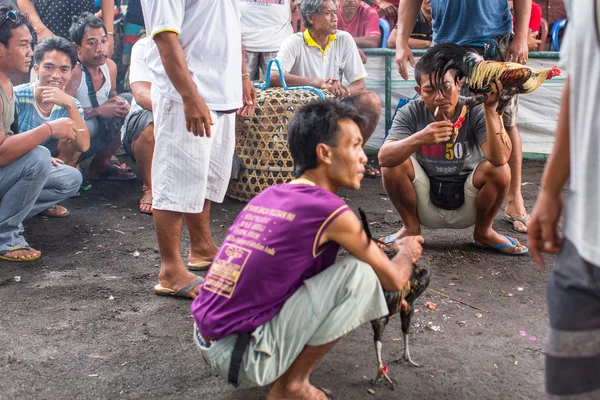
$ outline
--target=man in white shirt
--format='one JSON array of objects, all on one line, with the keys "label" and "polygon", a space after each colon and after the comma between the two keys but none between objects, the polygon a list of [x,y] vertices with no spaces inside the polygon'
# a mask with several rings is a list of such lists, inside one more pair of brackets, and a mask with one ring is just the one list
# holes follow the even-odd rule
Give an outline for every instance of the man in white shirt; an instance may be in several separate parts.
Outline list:
[{"label": "man in white shirt", "polygon": [[[338,14],[336,3],[332,0],[303,0],[301,5],[304,24],[307,28],[304,32],[291,35],[283,43],[277,58],[284,72],[284,78],[287,86],[309,86],[328,90],[344,102],[351,103],[365,119],[365,123],[361,131],[365,144],[376,129],[381,111],[381,103],[379,97],[374,93],[366,91],[365,79],[367,75],[354,39],[349,33],[337,30]],[[380,177],[381,173],[367,164],[366,177]],[[274,86],[281,86],[279,75],[273,74],[272,81]],[[344,84],[343,79],[349,83]]]},{"label": "man in white shirt", "polygon": [[[599,3],[594,0],[565,0],[569,25],[561,46],[561,61],[568,76],[563,93],[554,147],[545,169],[539,194],[528,228],[528,242],[533,256],[540,265],[545,265],[540,252],[558,254],[550,275],[547,297],[550,330],[546,336],[546,391],[548,399],[600,399],[600,380],[597,375],[600,370],[600,215],[598,207],[600,196],[598,155],[600,151],[600,115],[597,111],[600,106],[600,22]],[[568,181],[569,191],[565,211],[565,235],[562,239],[558,233],[558,225],[563,209],[563,190]]]},{"label": "man in white shirt", "polygon": [[292,13],[296,6],[294,0],[280,0],[276,2],[269,0],[239,0],[239,6],[241,17],[242,44],[245,50],[245,59],[249,75],[252,80],[259,79],[258,72],[266,73],[267,63],[276,57],[277,53],[286,37],[293,33],[291,22]]},{"label": "man in white shirt", "polygon": [[152,83],[151,93],[154,122],[155,145],[152,166],[153,213],[161,258],[161,269],[154,289],[157,294],[196,298],[202,279],[187,270],[180,254],[182,220],[185,219],[190,236],[191,249],[188,258],[188,268],[195,270],[208,269],[217,250],[210,233],[210,201],[222,203],[228,185],[235,144],[235,110],[244,115],[252,113],[256,102],[256,93],[246,71],[242,56],[240,21],[237,0],[171,0],[159,1],[143,0],[142,5],[147,31],[152,40],[146,53],[146,62],[149,69]]},{"label": "man in white shirt", "polygon": [[121,138],[123,146],[128,155],[136,162],[143,182],[142,191],[139,207],[140,213],[152,215],[152,199],[151,168],[155,144],[151,94],[151,78],[146,64],[145,55],[150,38],[145,37],[134,44],[131,54],[131,60],[129,74],[129,81],[133,96],[130,112],[126,118],[121,133]]}]

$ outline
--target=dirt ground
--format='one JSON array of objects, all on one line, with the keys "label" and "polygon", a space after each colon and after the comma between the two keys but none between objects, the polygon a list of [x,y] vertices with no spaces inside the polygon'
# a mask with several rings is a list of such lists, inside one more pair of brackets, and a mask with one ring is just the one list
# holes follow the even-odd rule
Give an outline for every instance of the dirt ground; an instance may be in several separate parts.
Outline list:
[{"label": "dirt ground", "polygon": [[[190,301],[155,296],[151,290],[157,279],[159,256],[151,218],[136,210],[142,181],[120,183],[96,183],[80,197],[64,202],[72,214],[66,219],[33,218],[26,225],[26,235],[31,245],[44,253],[38,261],[24,264],[0,262],[0,301],[4,312],[0,313],[0,399],[101,399],[105,398],[216,399],[264,399],[266,388],[236,391],[207,367],[193,344]],[[416,303],[417,312],[413,318],[411,354],[420,367],[391,362],[403,353],[399,318],[392,319],[385,332],[383,354],[398,385],[395,392],[382,383],[369,395],[369,380],[377,373],[371,326],[367,323],[340,340],[313,373],[312,382],[332,390],[336,399],[535,399],[543,397],[543,344],[547,323],[545,287],[550,270],[539,268],[530,257],[508,257],[470,248],[471,229],[459,230],[422,231],[426,239],[422,264],[429,266],[433,275],[430,289],[463,301],[459,303],[428,290]],[[365,179],[361,191],[340,193],[355,211],[360,207],[367,211],[373,233],[377,237],[396,231],[400,224],[379,180]],[[228,200],[213,207],[212,226],[215,240],[218,244],[244,203]],[[544,162],[525,161],[523,176],[525,202],[530,211],[535,201]],[[498,217],[494,228],[526,242],[526,235],[516,234]],[[190,245],[186,235],[181,246],[185,255]],[[426,309],[424,302],[437,302],[436,310]]]}]

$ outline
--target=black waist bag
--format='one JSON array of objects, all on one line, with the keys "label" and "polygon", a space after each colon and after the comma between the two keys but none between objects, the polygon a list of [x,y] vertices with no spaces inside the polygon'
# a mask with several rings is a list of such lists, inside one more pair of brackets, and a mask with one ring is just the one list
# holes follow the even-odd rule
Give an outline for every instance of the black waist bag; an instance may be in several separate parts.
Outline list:
[{"label": "black waist bag", "polygon": [[464,203],[465,194],[464,193],[464,184],[469,175],[463,175],[456,178],[461,180],[457,182],[451,182],[441,181],[433,177],[430,177],[430,198],[432,202],[436,207],[447,210],[455,210],[461,207]]}]

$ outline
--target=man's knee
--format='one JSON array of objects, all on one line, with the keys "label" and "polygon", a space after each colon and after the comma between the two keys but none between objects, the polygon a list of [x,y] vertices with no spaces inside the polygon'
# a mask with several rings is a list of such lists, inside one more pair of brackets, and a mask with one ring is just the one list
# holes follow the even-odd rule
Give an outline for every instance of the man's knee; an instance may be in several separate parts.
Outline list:
[{"label": "man's knee", "polygon": [[372,267],[368,264],[352,256],[348,256],[339,261],[340,267],[344,270],[345,282],[346,280],[345,290],[350,292],[352,294],[360,295],[360,293],[371,293],[368,288],[379,285],[379,280]]},{"label": "man's knee", "polygon": [[399,181],[399,180],[407,178],[414,181],[414,170],[411,159],[409,158],[399,165],[394,167],[382,167],[381,169],[384,186],[386,183],[391,184]]},{"label": "man's knee", "polygon": [[50,151],[46,148],[42,146],[37,146],[23,156],[26,162],[24,169],[27,173],[34,175],[44,175],[48,176],[50,173],[52,168],[51,157]]},{"label": "man's knee", "polygon": [[357,100],[355,103],[357,109],[362,111],[369,112],[375,114],[379,117],[381,110],[381,102],[379,98],[376,93],[370,92],[364,92],[358,96]]},{"label": "man's knee", "polygon": [[145,143],[149,144],[154,145],[155,141],[154,134],[154,124],[150,123],[147,127],[143,129],[137,140],[142,139]]},{"label": "man's knee", "polygon": [[501,166],[495,166],[487,160],[483,160],[477,168],[478,179],[474,179],[480,183],[479,188],[484,184],[491,183],[499,189],[509,188],[511,177],[511,173],[509,165],[505,164]]}]

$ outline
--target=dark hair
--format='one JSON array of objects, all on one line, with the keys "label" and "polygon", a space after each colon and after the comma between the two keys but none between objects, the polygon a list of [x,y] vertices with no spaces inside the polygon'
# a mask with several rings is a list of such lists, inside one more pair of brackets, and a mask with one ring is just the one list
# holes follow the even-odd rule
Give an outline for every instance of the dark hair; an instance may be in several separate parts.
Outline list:
[{"label": "dark hair", "polygon": [[[5,47],[8,47],[8,43],[12,35],[12,30],[22,25],[25,25],[31,30],[28,17],[27,15],[20,12],[12,6],[6,5],[2,4],[4,5],[0,5],[0,22],[5,21],[0,28],[0,43],[4,44]],[[17,15],[16,22],[7,19],[7,12],[12,11]]]},{"label": "dark hair", "polygon": [[[421,76],[435,74],[442,70],[447,61],[446,53],[450,50],[447,49],[453,49],[456,47],[460,48],[460,46],[449,43],[442,43],[429,48],[423,55],[416,64],[414,74],[417,85],[421,86]],[[454,76],[455,81],[458,80],[456,74],[456,70],[450,69]],[[438,82],[443,82],[444,77],[437,77]],[[430,81],[433,86],[437,86],[437,82],[433,82],[430,76]]]},{"label": "dark hair", "polygon": [[78,16],[73,16],[73,23],[69,29],[69,33],[71,41],[80,45],[82,41],[84,35],[87,28],[103,28],[106,35],[107,31],[102,19],[97,17],[93,14],[88,12],[84,12]]},{"label": "dark hair", "polygon": [[297,178],[307,170],[317,168],[318,164],[316,150],[317,144],[322,143],[332,146],[337,145],[339,129],[339,121],[343,119],[350,119],[362,128],[364,121],[353,106],[334,100],[315,100],[305,105],[298,110],[292,119],[288,127],[288,144],[291,155],[294,161],[294,174]]},{"label": "dark hair", "polygon": [[39,65],[47,52],[55,50],[63,53],[69,56],[71,63],[72,68],[74,68],[77,62],[77,51],[73,44],[66,39],[58,36],[54,36],[45,39],[38,43],[35,48],[34,55],[34,60],[35,64]]}]

